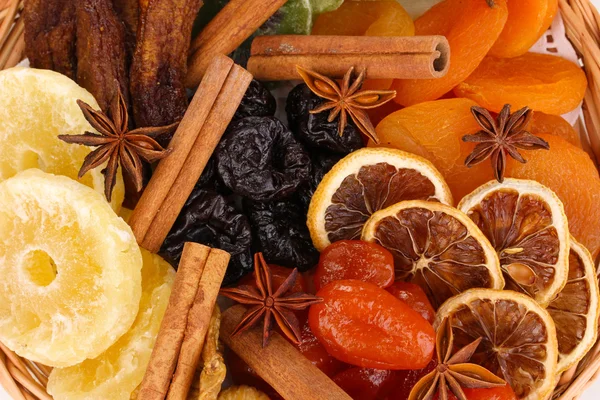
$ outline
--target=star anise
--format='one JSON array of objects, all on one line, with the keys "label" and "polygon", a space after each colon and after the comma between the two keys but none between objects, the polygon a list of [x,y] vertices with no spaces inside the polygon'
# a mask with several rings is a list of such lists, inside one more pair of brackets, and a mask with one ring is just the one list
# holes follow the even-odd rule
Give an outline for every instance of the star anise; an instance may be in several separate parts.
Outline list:
[{"label": "star anise", "polygon": [[345,76],[341,87],[334,81],[315,72],[297,66],[298,72],[311,91],[320,97],[329,100],[309,113],[315,114],[331,110],[327,121],[332,122],[339,116],[338,133],[342,136],[347,123],[348,113],[357,127],[375,143],[379,143],[378,137],[365,109],[372,109],[381,106],[396,97],[396,91],[390,90],[360,90],[366,75],[366,69],[362,70],[356,79],[351,83],[354,70],[354,66],[349,69]]},{"label": "star anise", "polygon": [[254,255],[256,286],[242,285],[236,288],[222,289],[219,293],[242,304],[252,305],[244,315],[241,321],[233,331],[232,336],[242,333],[256,324],[263,318],[263,348],[267,345],[271,332],[273,317],[285,335],[295,343],[300,343],[301,337],[299,322],[293,311],[301,310],[311,305],[319,303],[324,299],[311,295],[297,292],[285,295],[294,285],[299,272],[295,268],[274,293],[272,282],[272,274],[261,252]]},{"label": "star anise", "polygon": [[475,364],[468,363],[481,342],[481,337],[453,354],[454,338],[450,321],[446,317],[439,327],[436,334],[436,352],[438,363],[435,370],[422,378],[417,383],[412,389],[408,400],[432,400],[437,393],[440,400],[448,400],[451,391],[458,400],[467,400],[462,389],[504,387],[506,382],[483,367]]},{"label": "star anise", "polygon": [[510,112],[510,105],[506,104],[502,109],[496,121],[485,108],[475,106],[471,108],[472,113],[482,130],[474,134],[463,136],[462,141],[478,143],[471,154],[465,159],[465,166],[470,167],[480,163],[490,157],[495,177],[499,182],[503,182],[506,165],[506,153],[521,163],[527,163],[517,149],[533,150],[544,149],[549,150],[549,143],[525,130],[531,120],[532,114],[531,110],[526,106],[512,114]]},{"label": "star anise", "polygon": [[106,168],[102,171],[105,177],[105,194],[108,201],[110,201],[115,183],[118,166],[120,164],[124,172],[132,178],[136,191],[141,191],[143,184],[143,169],[142,159],[150,163],[166,157],[170,151],[160,146],[154,138],[160,135],[174,132],[177,127],[178,123],[162,127],[153,127],[141,128],[129,131],[129,124],[127,108],[122,93],[118,89],[118,94],[114,98],[110,108],[110,117],[103,112],[94,110],[91,106],[80,100],[76,101],[85,118],[99,134],[89,132],[79,135],[58,135],[59,139],[72,144],[78,144],[97,148],[85,157],[84,162],[79,172],[79,179],[87,172],[107,162]]}]

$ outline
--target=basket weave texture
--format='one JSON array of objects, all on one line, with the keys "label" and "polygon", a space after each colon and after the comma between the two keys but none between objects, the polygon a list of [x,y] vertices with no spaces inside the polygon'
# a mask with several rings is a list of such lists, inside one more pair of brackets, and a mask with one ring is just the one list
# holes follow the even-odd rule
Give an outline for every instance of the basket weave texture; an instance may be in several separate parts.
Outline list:
[{"label": "basket weave texture", "polygon": [[[600,158],[600,14],[590,0],[559,0],[559,6],[562,22],[557,30],[554,26],[545,39],[533,51],[554,53],[551,43],[555,43],[559,48],[563,26],[567,38],[575,49],[575,54],[560,54],[573,61],[578,60],[584,68],[588,79],[588,87],[582,107],[582,112],[576,111],[572,114],[563,116],[570,122],[575,123],[580,132],[583,147],[597,164]],[[52,400],[46,389],[51,368],[22,358],[0,343],[0,383],[14,400]],[[13,67],[25,58],[24,23],[21,15],[24,0],[0,0],[0,70]],[[600,339],[588,354],[574,367],[563,374],[552,396],[552,400],[575,400],[600,376]],[[552,34],[560,36],[552,39]]]}]

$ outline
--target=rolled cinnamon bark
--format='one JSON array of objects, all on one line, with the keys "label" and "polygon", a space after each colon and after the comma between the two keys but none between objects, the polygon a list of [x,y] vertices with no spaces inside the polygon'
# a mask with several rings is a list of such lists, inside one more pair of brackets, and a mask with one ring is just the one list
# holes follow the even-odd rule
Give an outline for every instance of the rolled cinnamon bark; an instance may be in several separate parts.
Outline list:
[{"label": "rolled cinnamon bark", "polygon": [[298,65],[332,78],[342,78],[351,66],[359,70],[366,68],[368,79],[427,79],[443,77],[449,68],[450,50],[448,42],[444,36],[388,37],[350,36],[317,36],[281,35],[279,36],[262,36],[254,39],[251,50],[251,57],[248,63],[248,69],[258,80],[290,80],[299,78],[296,67]]}]

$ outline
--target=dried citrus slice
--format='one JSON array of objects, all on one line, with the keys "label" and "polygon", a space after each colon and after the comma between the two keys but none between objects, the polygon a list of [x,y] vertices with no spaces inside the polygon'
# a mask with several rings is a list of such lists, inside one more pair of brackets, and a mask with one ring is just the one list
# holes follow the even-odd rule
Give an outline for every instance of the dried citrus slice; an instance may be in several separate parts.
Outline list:
[{"label": "dried citrus slice", "polygon": [[558,372],[562,372],[570,368],[582,359],[596,342],[597,337],[599,309],[598,304],[599,290],[593,261],[589,251],[571,236],[569,262],[569,271],[567,284],[547,308],[556,325],[558,340],[559,357]]},{"label": "dried citrus slice", "polygon": [[[97,102],[89,92],[64,75],[52,71],[27,68],[13,68],[0,72],[0,86],[3,92],[0,101],[0,181],[7,179],[19,172],[29,168],[37,168],[49,173],[67,176],[93,188],[100,193],[104,193],[104,177],[101,171],[103,167],[95,168],[78,180],[78,172],[85,158],[93,149],[85,146],[70,145],[58,139],[59,134],[82,134],[86,131],[96,132],[85,119],[77,104],[78,98],[96,109],[100,109]],[[124,183],[119,169],[112,198],[113,209],[119,210],[124,197]]]},{"label": "dried citrus slice", "polygon": [[350,154],[338,162],[324,177],[314,194],[309,207],[307,224],[315,247],[321,251],[331,243],[339,240],[360,238],[363,225],[373,213],[401,201],[417,199],[438,201],[447,204],[453,204],[452,195],[442,176],[428,160],[399,150],[383,148],[364,148]]},{"label": "dried citrus slice", "polygon": [[378,243],[393,253],[396,272],[396,278],[416,283],[424,289],[435,309],[451,297],[472,288],[486,288],[503,289],[504,282],[496,253],[489,242],[477,227],[466,215],[454,208],[440,203],[416,200],[401,202],[373,214],[364,227],[361,240]]},{"label": "dried citrus slice", "polygon": [[129,226],[114,213],[102,194],[67,177],[49,174],[36,169],[28,169],[0,183],[0,276],[0,341],[21,356],[50,366],[67,367],[98,356],[109,347],[130,328],[137,314],[141,293],[141,272],[142,260],[139,248]]},{"label": "dried citrus slice", "polygon": [[107,350],[97,357],[68,368],[54,369],[49,377],[48,390],[54,399],[67,399],[71,400],[96,399],[128,400],[131,394],[142,381],[169,299],[175,275],[173,268],[159,256],[141,249],[143,259],[142,274],[142,295],[137,316],[129,331]]},{"label": "dried citrus slice", "polygon": [[492,181],[482,186],[463,198],[458,207],[471,218],[486,236],[497,251],[506,282],[506,288],[527,294],[535,299],[543,306],[547,306],[566,284],[568,276],[569,234],[567,218],[561,201],[550,189],[535,181],[512,179],[505,179],[503,183]]},{"label": "dried citrus slice", "polygon": [[547,311],[528,296],[509,290],[472,289],[449,300],[438,310],[434,326],[438,327],[445,318],[449,318],[454,336],[455,349],[459,349],[479,338],[483,339],[470,361],[486,368],[493,373],[505,379],[510,385],[520,400],[535,400],[546,399],[555,386],[557,375],[558,344],[554,322]]}]

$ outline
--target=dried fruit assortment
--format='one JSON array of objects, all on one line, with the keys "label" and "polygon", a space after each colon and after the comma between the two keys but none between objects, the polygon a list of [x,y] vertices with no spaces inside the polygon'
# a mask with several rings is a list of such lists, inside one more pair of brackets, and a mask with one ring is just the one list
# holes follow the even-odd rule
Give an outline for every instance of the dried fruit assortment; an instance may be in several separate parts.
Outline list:
[{"label": "dried fruit assortment", "polygon": [[43,389],[57,400],[97,398],[160,400],[166,399],[497,400],[546,400],[559,397],[555,389],[583,369],[581,362],[597,342],[600,323],[599,288],[595,260],[600,252],[600,173],[587,151],[597,145],[568,122],[588,91],[587,71],[557,55],[529,53],[555,18],[559,0],[428,0],[406,9],[397,0],[112,0],[59,1],[28,0],[24,6],[25,41],[31,65],[56,72],[21,67],[0,72],[0,260],[0,366],[15,376],[17,355],[53,368],[31,388],[19,374],[13,386],[2,374],[0,381],[15,398],[45,397]]}]

